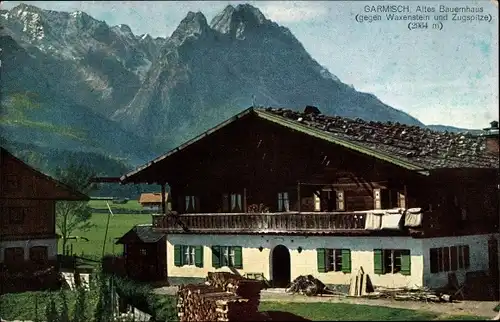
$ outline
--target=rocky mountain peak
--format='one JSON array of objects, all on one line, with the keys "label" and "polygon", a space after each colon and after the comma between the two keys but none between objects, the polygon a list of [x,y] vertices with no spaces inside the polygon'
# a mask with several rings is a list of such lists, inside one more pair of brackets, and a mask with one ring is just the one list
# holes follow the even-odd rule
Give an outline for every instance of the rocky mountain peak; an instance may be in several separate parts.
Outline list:
[{"label": "rocky mountain peak", "polygon": [[227,34],[240,39],[244,38],[243,34],[246,30],[257,27],[269,22],[259,9],[247,4],[241,4],[236,7],[229,5],[219,14],[214,17],[211,22],[211,28],[223,34]]},{"label": "rocky mountain peak", "polygon": [[210,29],[205,16],[200,12],[196,12],[189,11],[185,18],[182,20],[176,29],[172,34],[171,39],[180,42],[191,36],[200,36],[206,34]]}]

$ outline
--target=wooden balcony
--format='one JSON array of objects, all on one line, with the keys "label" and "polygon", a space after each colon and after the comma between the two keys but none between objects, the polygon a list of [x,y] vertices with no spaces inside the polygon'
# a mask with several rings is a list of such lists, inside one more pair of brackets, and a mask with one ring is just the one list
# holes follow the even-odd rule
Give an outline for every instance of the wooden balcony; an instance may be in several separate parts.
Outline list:
[{"label": "wooden balcony", "polygon": [[228,234],[233,233],[260,234],[333,234],[341,232],[366,232],[365,227],[365,219],[366,213],[362,212],[319,212],[288,212],[284,213],[224,213],[202,214],[162,215],[153,215],[153,227],[160,231],[168,233],[215,233],[219,234],[224,233]]}]

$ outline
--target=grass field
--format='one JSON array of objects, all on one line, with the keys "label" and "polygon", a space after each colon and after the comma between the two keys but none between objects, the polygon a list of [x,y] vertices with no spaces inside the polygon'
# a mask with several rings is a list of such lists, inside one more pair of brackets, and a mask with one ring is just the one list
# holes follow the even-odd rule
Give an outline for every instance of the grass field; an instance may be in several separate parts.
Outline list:
[{"label": "grass field", "polygon": [[[77,231],[72,232],[72,235],[77,236],[83,236],[89,239],[89,241],[81,240],[72,240],[68,242],[69,245],[73,245],[73,253],[91,258],[100,259],[102,256],[102,251],[108,214],[104,213],[100,214],[94,213],[90,222],[96,226],[87,232]],[[122,245],[114,245],[115,239],[120,237],[129,230],[136,224],[148,224],[152,222],[152,218],[150,214],[116,214],[110,217],[109,229],[107,237],[105,253],[113,253],[118,254],[122,253],[123,249]],[[62,253],[62,242],[59,240],[59,253]]]},{"label": "grass field", "polygon": [[[294,303],[268,302],[262,302],[259,307],[260,311],[275,311],[288,312],[305,318],[314,321],[406,321],[429,320],[484,320],[485,318],[473,316],[440,316],[434,313],[404,309],[340,303]],[[16,319],[25,320],[34,320],[35,316],[35,302],[38,301],[38,316],[43,319],[45,314],[45,307],[48,302],[49,296],[43,292],[26,292],[24,293],[8,294],[0,296],[0,315],[3,319],[12,320]],[[66,291],[69,302],[70,312],[74,305],[75,294],[71,291]],[[95,303],[87,303],[89,316],[92,316],[91,312]],[[57,292],[53,294],[57,303],[61,302]]]},{"label": "grass field", "polygon": [[341,303],[295,303],[269,302],[261,302],[259,309],[261,311],[277,311],[288,312],[313,321],[407,321],[430,320],[480,320],[489,319],[483,317],[459,315],[447,316],[441,316],[437,313],[395,308],[376,306]]},{"label": "grass field", "polygon": [[112,210],[115,209],[120,209],[137,210],[141,210],[143,209],[141,204],[136,200],[129,200],[127,203],[123,204],[115,204],[110,200],[90,200],[88,205],[92,208],[97,209],[108,209],[106,203],[107,202],[108,202]]}]

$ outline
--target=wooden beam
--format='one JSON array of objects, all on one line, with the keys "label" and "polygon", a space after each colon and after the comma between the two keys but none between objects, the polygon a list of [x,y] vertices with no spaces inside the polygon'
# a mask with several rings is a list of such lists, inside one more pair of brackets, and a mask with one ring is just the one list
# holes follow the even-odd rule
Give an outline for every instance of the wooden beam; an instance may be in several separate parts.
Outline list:
[{"label": "wooden beam", "polygon": [[246,213],[247,213],[247,190],[245,187],[243,190],[243,209],[244,207],[243,212]]},{"label": "wooden beam", "polygon": [[161,200],[162,214],[166,215],[166,206],[165,189],[165,183],[162,183],[161,186]]},{"label": "wooden beam", "polygon": [[302,211],[301,210],[301,202],[300,187],[300,182],[298,182],[297,185],[297,193],[298,205],[297,209],[298,207],[298,212]]}]

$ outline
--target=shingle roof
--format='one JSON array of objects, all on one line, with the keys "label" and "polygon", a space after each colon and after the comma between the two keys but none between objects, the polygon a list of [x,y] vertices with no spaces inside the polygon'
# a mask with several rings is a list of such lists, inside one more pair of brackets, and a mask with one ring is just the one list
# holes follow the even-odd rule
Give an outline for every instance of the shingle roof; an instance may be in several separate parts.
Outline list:
[{"label": "shingle roof", "polygon": [[[68,193],[67,197],[63,198],[63,197],[57,199],[59,200],[82,201],[90,200],[89,196],[84,194],[64,183],[36,169],[20,159],[15,156],[4,148],[0,146],[0,160],[3,158],[9,158],[16,161],[24,167],[30,170],[35,178],[37,176],[41,179],[54,184],[56,189],[59,191]],[[0,167],[4,166],[0,163]]]},{"label": "shingle roof", "polygon": [[387,123],[368,121],[312,113],[306,114],[287,109],[277,108],[263,108],[256,111],[263,115],[272,115],[289,122],[288,126],[314,129],[333,137],[373,151],[389,155],[400,160],[425,169],[452,168],[499,168],[499,155],[486,152],[485,137],[463,133],[440,132],[420,127],[388,122]]},{"label": "shingle roof", "polygon": [[156,243],[164,237],[164,234],[153,231],[151,224],[147,224],[143,225],[137,225],[135,226],[116,241],[116,244],[122,244],[129,243],[132,238],[136,238],[140,241],[144,243]]}]

